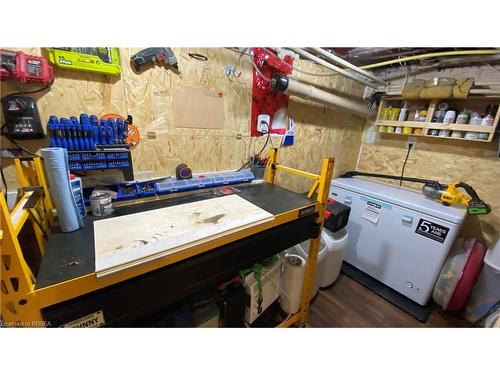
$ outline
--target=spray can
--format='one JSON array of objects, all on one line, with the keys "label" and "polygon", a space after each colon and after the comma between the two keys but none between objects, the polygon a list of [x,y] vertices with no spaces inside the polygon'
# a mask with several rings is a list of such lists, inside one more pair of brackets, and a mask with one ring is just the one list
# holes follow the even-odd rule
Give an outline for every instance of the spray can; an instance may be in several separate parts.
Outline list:
[{"label": "spray can", "polygon": [[70,174],[70,182],[73,195],[76,204],[79,212],[82,218],[86,216],[86,212],[84,200],[83,195],[82,181],[80,177],[76,177],[74,174]]}]

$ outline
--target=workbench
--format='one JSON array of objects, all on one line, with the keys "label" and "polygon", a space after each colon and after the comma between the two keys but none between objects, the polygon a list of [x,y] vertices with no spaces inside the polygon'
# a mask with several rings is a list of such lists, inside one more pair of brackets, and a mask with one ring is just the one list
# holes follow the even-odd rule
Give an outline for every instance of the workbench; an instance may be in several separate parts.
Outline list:
[{"label": "workbench", "polygon": [[[318,227],[315,223],[316,204],[314,200],[269,183],[238,186],[239,196],[274,215],[274,221],[243,230],[227,238],[219,239],[199,248],[165,257],[102,279],[95,276],[94,269],[94,243],[93,222],[110,217],[98,217],[88,216],[84,218],[84,227],[74,232],[62,233],[56,221],[46,244],[46,250],[39,269],[34,291],[38,296],[43,320],[50,322],[51,326],[59,326],[87,315],[102,310],[107,326],[125,326],[148,313],[221,282],[228,280],[242,270],[298,243],[317,235]],[[183,196],[133,204],[116,208],[110,216],[119,216],[213,198],[213,192],[206,191]]]},{"label": "workbench", "polygon": [[[33,212],[18,205],[9,213],[3,194],[0,198],[0,210],[3,235],[1,252],[2,280],[2,319],[10,326],[32,327],[47,326],[63,326],[89,316],[99,316],[102,324],[108,326],[132,326],[133,322],[186,297],[224,282],[238,274],[240,270],[247,268],[298,243],[311,238],[299,310],[284,321],[279,327],[287,327],[292,325],[305,326],[320,242],[319,234],[322,230],[334,160],[324,157],[319,175],[278,164],[278,149],[271,149],[264,182],[237,186],[237,195],[272,215],[272,220],[260,221],[202,242],[195,242],[179,251],[164,255],[98,278],[95,269],[94,221],[215,198],[214,190],[203,190],[169,196],[156,196],[117,204],[113,213],[105,217],[84,217],[84,228],[64,234],[53,216],[52,205],[41,161],[38,157],[26,166],[16,159],[16,167],[22,187],[41,186],[44,193],[38,203],[44,213],[41,224],[48,234],[46,242],[39,236],[41,262],[34,274],[27,262],[18,237],[22,227]],[[275,185],[278,170],[313,180],[313,184],[306,197]]]}]

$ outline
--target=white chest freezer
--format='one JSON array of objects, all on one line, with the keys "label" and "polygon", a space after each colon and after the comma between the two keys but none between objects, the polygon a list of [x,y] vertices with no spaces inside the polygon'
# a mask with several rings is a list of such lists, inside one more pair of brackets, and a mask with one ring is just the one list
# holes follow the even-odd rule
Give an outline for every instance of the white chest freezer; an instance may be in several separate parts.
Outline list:
[{"label": "white chest freezer", "polygon": [[449,251],[466,215],[466,209],[455,206],[445,206],[424,197],[420,191],[389,184],[354,177],[333,179],[331,183],[330,197],[351,207],[351,211],[347,228],[349,235],[348,243],[345,251],[344,260],[421,305],[425,305],[430,297],[435,283]]}]

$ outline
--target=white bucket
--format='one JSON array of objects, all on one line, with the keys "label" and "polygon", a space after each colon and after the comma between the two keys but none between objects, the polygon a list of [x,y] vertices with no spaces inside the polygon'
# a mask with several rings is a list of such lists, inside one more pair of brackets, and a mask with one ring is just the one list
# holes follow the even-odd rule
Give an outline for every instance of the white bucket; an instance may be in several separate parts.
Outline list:
[{"label": "white bucket", "polygon": [[334,283],[338,276],[342,265],[344,249],[346,247],[348,240],[348,231],[344,228],[334,233],[325,230],[323,233],[325,234],[326,250],[322,273],[319,280],[319,286],[322,288],[329,286]]},{"label": "white bucket", "polygon": [[[320,247],[318,255],[312,291],[310,296],[311,300],[317,293],[319,289],[319,284],[323,274],[324,270],[324,265],[327,253],[326,233],[323,231],[321,236]],[[310,240],[307,240],[303,242],[288,249],[286,253],[298,255],[303,258],[307,261],[309,252]]]}]

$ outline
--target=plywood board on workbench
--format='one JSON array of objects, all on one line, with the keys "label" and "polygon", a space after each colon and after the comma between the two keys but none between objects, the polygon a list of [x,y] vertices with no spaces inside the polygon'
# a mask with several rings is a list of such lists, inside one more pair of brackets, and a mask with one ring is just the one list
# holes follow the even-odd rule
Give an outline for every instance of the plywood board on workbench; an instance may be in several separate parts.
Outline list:
[{"label": "plywood board on workbench", "polygon": [[273,220],[273,215],[236,195],[230,195],[205,200],[96,221],[94,227],[96,274],[100,277],[165,256],[185,250],[235,231]]},{"label": "plywood board on workbench", "polygon": [[193,87],[177,86],[172,91],[173,122],[175,127],[194,128],[203,128],[222,129],[224,126],[224,99],[222,91],[212,91]]}]

